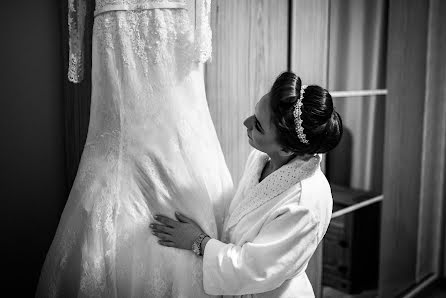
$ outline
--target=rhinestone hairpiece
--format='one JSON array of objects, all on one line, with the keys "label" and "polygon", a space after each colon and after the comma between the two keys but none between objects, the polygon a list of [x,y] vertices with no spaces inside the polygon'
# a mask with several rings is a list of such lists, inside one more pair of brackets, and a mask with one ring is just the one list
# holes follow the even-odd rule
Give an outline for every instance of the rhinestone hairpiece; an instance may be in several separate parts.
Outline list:
[{"label": "rhinestone hairpiece", "polygon": [[307,144],[310,142],[306,139],[306,135],[303,131],[304,129],[302,125],[303,120],[301,119],[301,115],[302,113],[301,108],[304,104],[302,102],[305,90],[307,87],[307,85],[303,85],[300,90],[300,96],[294,106],[294,110],[293,112],[295,125],[296,127],[296,132],[300,141],[303,143]]}]

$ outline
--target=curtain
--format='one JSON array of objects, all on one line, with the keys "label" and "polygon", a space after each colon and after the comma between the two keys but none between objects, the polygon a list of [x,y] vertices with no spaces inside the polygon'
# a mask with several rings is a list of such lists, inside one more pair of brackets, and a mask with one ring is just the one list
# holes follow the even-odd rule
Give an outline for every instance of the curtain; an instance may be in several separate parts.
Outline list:
[{"label": "curtain", "polygon": [[[381,0],[369,1],[365,0],[330,0],[328,86],[329,91],[385,89],[387,13],[387,0]],[[335,108],[341,115],[344,126],[344,135],[339,146],[327,155],[327,171],[330,182],[344,186],[382,192],[383,147],[384,141],[385,96],[369,96],[365,97],[339,98],[334,99]]]}]

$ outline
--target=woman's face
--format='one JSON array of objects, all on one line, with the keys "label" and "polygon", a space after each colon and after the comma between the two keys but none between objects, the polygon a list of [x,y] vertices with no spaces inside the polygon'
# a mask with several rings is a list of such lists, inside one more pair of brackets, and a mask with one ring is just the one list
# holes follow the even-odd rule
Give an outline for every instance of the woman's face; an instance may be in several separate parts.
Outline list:
[{"label": "woman's face", "polygon": [[281,151],[282,147],[277,143],[276,138],[276,130],[274,126],[271,121],[271,112],[270,101],[271,99],[269,93],[266,93],[260,100],[256,105],[254,114],[246,119],[243,123],[247,128],[247,132],[249,140],[249,144],[253,147],[260,151],[264,152],[270,156]]}]

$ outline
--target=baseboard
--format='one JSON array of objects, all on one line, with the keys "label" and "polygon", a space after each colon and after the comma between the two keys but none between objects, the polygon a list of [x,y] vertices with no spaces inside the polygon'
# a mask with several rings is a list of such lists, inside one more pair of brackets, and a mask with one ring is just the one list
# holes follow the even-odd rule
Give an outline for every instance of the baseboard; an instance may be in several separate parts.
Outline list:
[{"label": "baseboard", "polygon": [[420,283],[418,284],[413,288],[412,288],[400,297],[405,298],[413,298],[420,297],[416,295],[418,295],[429,286],[433,284],[438,278],[438,275],[436,274],[432,274],[434,275],[429,276]]}]

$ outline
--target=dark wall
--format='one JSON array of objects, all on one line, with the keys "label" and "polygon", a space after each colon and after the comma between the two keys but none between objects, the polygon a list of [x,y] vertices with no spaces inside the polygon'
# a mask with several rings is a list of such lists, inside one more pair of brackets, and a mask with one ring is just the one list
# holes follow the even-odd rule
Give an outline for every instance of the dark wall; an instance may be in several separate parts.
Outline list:
[{"label": "dark wall", "polygon": [[63,83],[65,79],[62,62],[60,1],[54,0],[23,1],[4,1],[0,14],[1,47],[0,60],[0,138],[1,142],[0,165],[1,230],[2,264],[2,284],[0,295],[4,297],[5,291],[13,292],[15,297],[33,297],[36,285],[45,256],[55,232],[67,195],[64,159],[64,120]]}]

